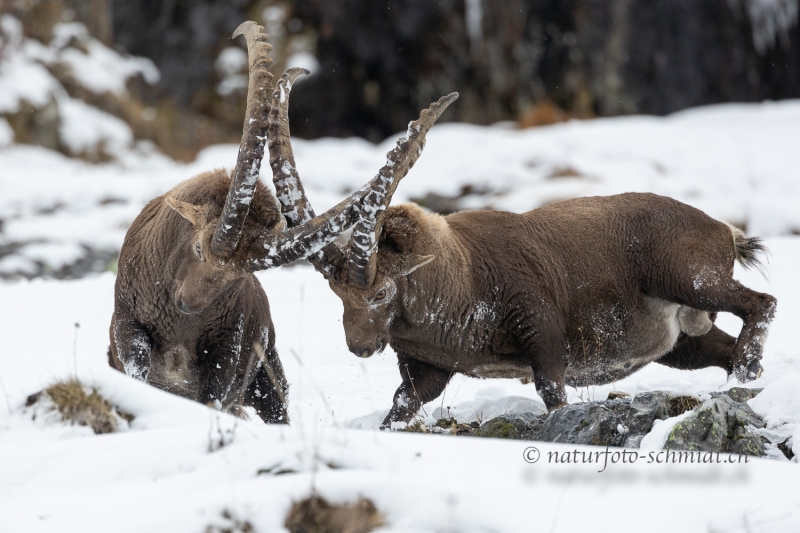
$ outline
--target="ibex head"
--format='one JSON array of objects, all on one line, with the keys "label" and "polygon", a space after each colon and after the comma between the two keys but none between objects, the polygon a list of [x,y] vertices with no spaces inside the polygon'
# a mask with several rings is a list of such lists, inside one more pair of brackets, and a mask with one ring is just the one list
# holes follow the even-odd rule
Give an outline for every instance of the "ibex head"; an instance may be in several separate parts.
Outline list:
[{"label": "ibex head", "polygon": [[[344,248],[334,243],[328,244],[318,253],[307,258],[328,280],[332,289],[342,299],[344,306],[344,323],[349,349],[360,357],[368,357],[384,348],[389,342],[388,329],[400,309],[398,299],[402,278],[433,260],[433,255],[420,256],[411,251],[398,249],[395,255],[380,264],[377,252],[379,238],[389,238],[394,245],[401,246],[401,228],[390,225],[384,229],[384,221],[390,201],[400,181],[413,166],[424,148],[426,134],[445,109],[458,98],[458,93],[450,93],[422,111],[419,119],[410,123],[406,135],[397,141],[397,146],[387,154],[387,162],[372,181],[353,195],[361,195],[362,200],[356,208],[356,223],[348,245]],[[288,118],[286,111],[291,81],[284,83],[278,83],[281,107],[272,111],[281,117],[272,121],[270,138],[271,162],[274,183],[283,212],[290,227],[303,223],[313,217],[313,210],[306,197],[295,166],[289,137]]]},{"label": "ibex head", "polygon": [[416,205],[410,204],[389,208],[381,218],[381,226],[378,245],[372,255],[371,261],[375,264],[374,274],[369,285],[363,286],[353,282],[329,281],[331,288],[342,300],[344,309],[343,322],[348,348],[357,356],[365,358],[383,350],[390,341],[390,326],[401,315],[406,302],[408,275],[435,260],[435,254],[420,253],[419,239],[426,237],[420,233],[427,233],[427,215]]},{"label": "ibex head", "polygon": [[265,187],[259,183],[254,192],[248,215],[244,222],[238,244],[230,255],[217,253],[214,246],[214,237],[222,216],[226,193],[229,189],[228,173],[220,170],[211,173],[210,179],[204,180],[205,184],[217,185],[212,189],[204,191],[202,197],[208,202],[197,205],[180,199],[193,196],[178,189],[165,199],[167,205],[184,219],[174,216],[169,219],[173,224],[183,226],[174,254],[176,265],[174,285],[171,290],[173,300],[178,309],[187,314],[197,314],[203,311],[223,290],[228,283],[253,272],[251,265],[254,254],[263,253],[259,246],[265,234],[277,236],[285,227],[277,208],[277,204]]}]

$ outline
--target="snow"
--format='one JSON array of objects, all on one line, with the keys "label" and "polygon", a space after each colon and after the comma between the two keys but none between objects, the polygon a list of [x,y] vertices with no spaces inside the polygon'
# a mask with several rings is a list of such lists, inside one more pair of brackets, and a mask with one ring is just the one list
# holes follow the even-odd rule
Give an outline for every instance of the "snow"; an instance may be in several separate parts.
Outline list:
[{"label": "snow", "polygon": [[222,50],[215,61],[215,68],[222,79],[216,89],[219,94],[224,96],[238,90],[246,90],[248,86],[248,61],[247,52],[235,46],[231,46]]},{"label": "snow", "polygon": [[[309,71],[310,76],[319,71],[320,65],[315,55],[308,52],[301,51],[293,54],[288,57],[286,63],[288,68],[303,68]],[[300,76],[295,82],[302,82],[306,77]]]},{"label": "snow", "polygon": [[[123,55],[107,47],[90,35],[81,23],[59,23],[54,26],[52,41],[48,44],[23,37],[21,22],[10,15],[3,15],[0,19],[0,114],[15,114],[29,107],[39,110],[51,104],[56,104],[60,141],[72,154],[96,156],[100,150],[118,159],[125,157],[122,152],[133,150],[133,134],[129,126],[119,119],[69,96],[60,82],[51,72],[63,71],[83,88],[95,94],[112,93],[123,99],[128,97],[126,83],[132,76],[141,75],[147,84],[156,84],[160,75],[154,64],[148,59]],[[0,148],[10,143],[7,129],[0,123]]]},{"label": "snow", "polygon": [[13,142],[14,138],[14,133],[11,127],[8,122],[5,118],[0,118],[0,148],[4,148],[8,146]]},{"label": "snow", "polygon": [[[156,84],[161,76],[154,64],[148,58],[123,56],[90,36],[85,26],[80,23],[60,23],[53,27],[53,40],[49,46],[58,51],[56,60],[68,66],[73,76],[84,86],[91,91],[97,93],[111,92],[120,95],[127,95],[127,90],[125,84],[128,78],[140,74],[148,84]],[[67,46],[73,38],[83,42],[86,52]]]},{"label": "snow", "polygon": [[753,40],[756,50],[762,55],[779,43],[783,48],[788,48],[790,38],[789,33],[792,28],[796,27],[798,20],[798,12],[800,8],[800,1],[796,0],[745,0],[746,7],[752,26]]},{"label": "snow", "polygon": [[129,126],[120,119],[86,104],[80,100],[65,97],[60,100],[60,115],[61,119],[59,133],[61,141],[69,148],[70,152],[76,154],[95,153],[100,147],[111,154],[119,154],[133,144],[133,134]]},{"label": "snow", "polygon": [[[385,531],[745,531],[792,532],[800,530],[799,465],[771,446],[769,458],[733,464],[667,464],[654,462],[668,430],[679,418],[657,423],[643,441],[642,456],[633,465],[611,460],[605,465],[547,462],[578,452],[606,452],[603,448],[375,431],[388,410],[400,378],[392,350],[363,361],[347,351],[342,324],[342,303],[309,265],[258,272],[270,300],[279,353],[288,378],[290,426],[267,426],[256,420],[242,421],[151,387],[108,368],[106,353],[116,277],[109,271],[75,281],[37,280],[0,283],[0,513],[3,531],[203,531],[211,524],[224,524],[223,508],[263,531],[279,531],[291,503],[315,492],[336,503],[368,496],[386,517]],[[747,386],[765,388],[749,405],[768,422],[764,435],[785,440],[797,455],[800,450],[800,357],[795,327],[800,317],[800,237],[791,234],[800,227],[800,183],[796,178],[796,139],[800,137],[800,101],[750,105],[726,105],[693,110],[663,118],[633,117],[569,123],[526,131],[445,123],[430,130],[424,154],[398,188],[394,203],[430,193],[455,197],[466,184],[488,192],[465,197],[467,204],[523,211],[568,196],[639,190],[666,194],[696,206],[721,219],[747,225],[747,235],[763,235],[772,253],[768,279],[736,267],[735,276],[751,288],[775,295],[780,303],[765,348],[763,376]],[[31,270],[34,261],[58,266],[72,263],[84,247],[118,250],[127,228],[146,202],[196,173],[236,163],[236,145],[210,146],[188,165],[172,161],[141,145],[126,146],[113,163],[93,165],[40,148],[13,144],[10,138],[0,149],[0,251],[15,243],[19,250],[0,258],[0,272]],[[321,213],[372,178],[395,141],[394,137],[377,147],[358,139],[293,140],[297,169],[316,212]],[[500,379],[482,380],[455,375],[442,397],[423,406],[423,419],[451,416],[462,422],[486,420],[502,414],[541,411],[544,407],[532,384]],[[99,436],[85,428],[63,425],[24,406],[27,397],[55,381],[75,375],[136,418],[117,433]],[[682,371],[651,363],[633,375],[608,386],[567,389],[569,402],[604,400],[610,391],[664,390],[700,396],[739,385],[719,369]],[[741,321],[722,314],[716,324],[735,335]],[[522,455],[533,445],[541,452],[539,462],[528,465]],[[574,169],[576,177],[552,177],[558,169]]]},{"label": "snow", "polygon": [[14,113],[20,110],[22,102],[27,102],[35,107],[43,107],[49,102],[53,94],[60,90],[60,85],[42,65],[25,60],[22,56],[15,55],[0,61],[0,113]]}]

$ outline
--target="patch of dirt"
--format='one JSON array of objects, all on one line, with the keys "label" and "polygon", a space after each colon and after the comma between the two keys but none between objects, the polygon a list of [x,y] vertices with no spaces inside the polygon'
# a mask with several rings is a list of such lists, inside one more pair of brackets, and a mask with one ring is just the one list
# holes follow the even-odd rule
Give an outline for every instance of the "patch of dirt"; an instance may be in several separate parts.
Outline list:
[{"label": "patch of dirt", "polygon": [[367,533],[385,524],[381,514],[370,500],[361,497],[355,504],[333,505],[320,496],[314,495],[307,499],[294,503],[288,514],[284,525],[292,533]]},{"label": "patch of dirt", "polygon": [[553,179],[576,178],[581,178],[585,176],[574,168],[569,166],[563,167],[555,167],[547,177],[547,179]]}]

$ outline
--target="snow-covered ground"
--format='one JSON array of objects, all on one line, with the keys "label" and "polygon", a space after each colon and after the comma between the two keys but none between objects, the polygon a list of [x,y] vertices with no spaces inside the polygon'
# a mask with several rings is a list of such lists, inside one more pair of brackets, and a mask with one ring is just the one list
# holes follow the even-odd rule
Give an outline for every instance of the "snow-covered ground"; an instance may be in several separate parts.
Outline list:
[{"label": "snow-covered ground", "polygon": [[[0,531],[204,531],[209,524],[226,524],[220,513],[226,508],[260,532],[280,530],[290,503],[316,491],[334,502],[355,501],[360,494],[373,500],[392,531],[600,531],[800,532],[800,467],[771,446],[771,460],[751,458],[747,464],[668,465],[647,463],[598,465],[548,464],[548,452],[589,448],[553,444],[376,432],[400,379],[392,351],[362,361],[347,351],[341,324],[341,303],[310,267],[298,266],[258,274],[270,298],[279,351],[290,383],[290,427],[270,427],[255,421],[243,422],[139,383],[107,368],[106,355],[115,276],[109,272],[73,281],[37,280],[0,283]],[[793,338],[800,315],[800,236],[800,181],[796,176],[796,140],[800,138],[800,101],[753,105],[727,105],[689,111],[665,118],[633,117],[570,123],[527,131],[454,125],[436,126],[429,135],[425,152],[398,190],[395,202],[432,193],[455,197],[465,185],[482,192],[460,199],[465,204],[521,211],[571,196],[647,190],[672,196],[766,237],[772,252],[769,279],[737,269],[737,276],[748,286],[777,296],[779,310],[766,347],[763,377],[747,386],[766,388],[749,405],[766,419],[772,440],[788,440],[795,454],[800,454],[800,350]],[[117,250],[130,223],[146,201],[202,170],[234,164],[236,146],[209,147],[195,162],[184,166],[147,151],[129,151],[114,164],[91,165],[34,147],[10,144],[0,152],[0,246],[16,243],[21,247],[0,261],[0,270],[22,269],[34,261],[66,264],[88,247]],[[378,148],[361,140],[294,141],[299,170],[316,210],[328,207],[374,175],[393,139]],[[73,373],[135,417],[128,429],[99,437],[86,428],[49,423],[23,407],[27,396]],[[533,385],[511,380],[480,380],[455,376],[443,397],[425,406],[422,417],[438,417],[443,410],[467,422],[543,407]],[[732,386],[722,370],[679,371],[653,364],[612,386],[568,389],[571,403],[605,398],[609,391],[668,390],[700,395]],[[524,462],[523,450],[537,446],[542,457],[535,465]],[[723,315],[717,323],[735,335],[740,321]],[[227,446],[209,452],[222,433]],[[664,434],[666,420],[653,429]]]}]

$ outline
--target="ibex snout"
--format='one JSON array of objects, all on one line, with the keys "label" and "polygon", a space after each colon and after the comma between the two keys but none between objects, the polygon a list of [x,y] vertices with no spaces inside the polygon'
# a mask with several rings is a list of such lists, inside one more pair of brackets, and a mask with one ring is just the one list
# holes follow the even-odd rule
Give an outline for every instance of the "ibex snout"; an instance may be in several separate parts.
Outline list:
[{"label": "ibex snout", "polygon": [[352,353],[361,358],[368,358],[372,356],[375,351],[375,347],[362,342],[353,342],[348,339],[348,348]]},{"label": "ibex snout", "polygon": [[380,352],[385,347],[386,343],[383,341],[376,340],[371,343],[360,341],[352,341],[348,339],[347,344],[348,344],[348,348],[352,353],[361,358],[369,358],[376,352]]}]

